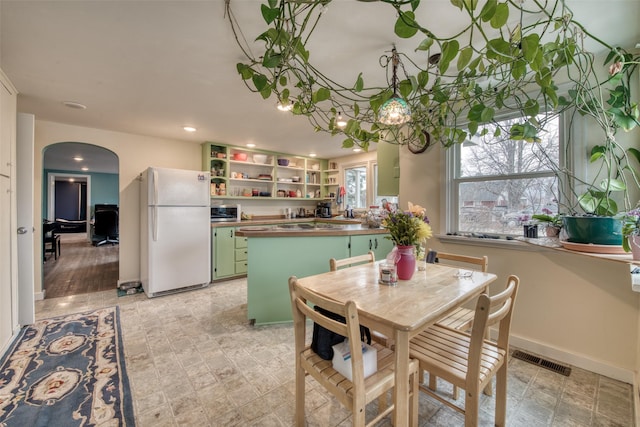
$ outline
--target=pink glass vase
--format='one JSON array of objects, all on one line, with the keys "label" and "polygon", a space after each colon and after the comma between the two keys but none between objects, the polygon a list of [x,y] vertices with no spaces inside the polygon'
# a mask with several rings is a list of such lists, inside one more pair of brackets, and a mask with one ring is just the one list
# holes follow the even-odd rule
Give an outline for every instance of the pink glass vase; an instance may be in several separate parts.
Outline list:
[{"label": "pink glass vase", "polygon": [[410,280],[414,273],[416,268],[415,247],[413,246],[397,246],[398,252],[400,257],[396,265],[397,267],[397,273],[398,279],[403,280]]}]

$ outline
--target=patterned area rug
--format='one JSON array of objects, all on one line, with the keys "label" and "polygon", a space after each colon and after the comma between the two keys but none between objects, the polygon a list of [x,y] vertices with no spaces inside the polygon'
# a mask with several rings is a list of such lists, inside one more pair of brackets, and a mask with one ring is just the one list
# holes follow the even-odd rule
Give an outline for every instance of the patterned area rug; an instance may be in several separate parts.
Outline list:
[{"label": "patterned area rug", "polygon": [[134,417],[128,380],[125,368],[118,307],[109,307],[100,310],[41,320],[24,328],[0,362],[0,426],[134,426]]}]

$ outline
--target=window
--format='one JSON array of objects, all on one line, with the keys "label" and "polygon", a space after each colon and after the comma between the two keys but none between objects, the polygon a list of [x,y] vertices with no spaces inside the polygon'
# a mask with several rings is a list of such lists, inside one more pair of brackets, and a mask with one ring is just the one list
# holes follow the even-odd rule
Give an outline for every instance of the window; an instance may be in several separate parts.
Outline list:
[{"label": "window", "polygon": [[383,206],[383,200],[385,200],[389,203],[396,204],[398,203],[398,196],[378,196],[377,186],[378,180],[378,164],[376,163],[373,167],[374,180],[373,205],[381,207]]},{"label": "window", "polygon": [[[497,125],[486,126],[487,131],[483,137],[476,136],[454,147],[447,152],[448,160],[448,174],[451,178],[448,190],[448,225],[447,230],[462,233],[486,233],[504,235],[521,235],[523,230],[522,225],[529,220],[534,213],[558,213],[559,188],[554,170],[561,162],[561,119],[557,115],[545,125],[546,132],[537,143],[510,140],[505,132],[495,137]],[[504,129],[516,122],[512,119],[506,119],[499,122],[499,126]]]},{"label": "window", "polygon": [[354,209],[363,208],[367,208],[367,169],[366,165],[350,167],[345,168],[345,189],[346,193],[345,200],[345,206],[348,206]]}]

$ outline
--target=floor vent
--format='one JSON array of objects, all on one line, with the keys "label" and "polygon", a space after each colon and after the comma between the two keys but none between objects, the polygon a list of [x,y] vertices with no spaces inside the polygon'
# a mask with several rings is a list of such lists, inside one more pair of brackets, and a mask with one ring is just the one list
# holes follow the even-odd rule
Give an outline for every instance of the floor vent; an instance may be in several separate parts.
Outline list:
[{"label": "floor vent", "polygon": [[565,376],[569,376],[571,372],[571,368],[561,365],[557,363],[546,360],[534,355],[523,352],[519,350],[515,350],[512,355],[514,358],[522,360],[528,362],[532,364],[537,365]]}]

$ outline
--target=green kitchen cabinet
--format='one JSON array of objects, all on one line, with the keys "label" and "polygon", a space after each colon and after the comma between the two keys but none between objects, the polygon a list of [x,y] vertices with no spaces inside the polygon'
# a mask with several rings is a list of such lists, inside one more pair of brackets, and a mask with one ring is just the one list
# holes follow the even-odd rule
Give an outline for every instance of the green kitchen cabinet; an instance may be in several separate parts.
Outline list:
[{"label": "green kitchen cabinet", "polygon": [[215,246],[214,255],[215,263],[213,267],[212,276],[214,280],[234,275],[235,273],[235,252],[236,248],[235,227],[216,227],[214,230],[214,236]]},{"label": "green kitchen cabinet", "polygon": [[397,196],[399,193],[399,179],[400,175],[399,158],[399,145],[381,141],[377,145],[377,163],[378,167],[377,188],[377,196]]},{"label": "green kitchen cabinet", "polygon": [[288,286],[288,280],[290,276],[304,277],[329,271],[329,258],[345,258],[349,256],[349,236],[315,236],[313,237],[261,237],[248,239],[248,255],[251,260],[248,266],[247,281],[247,306],[248,318],[256,324],[267,324],[288,322],[292,320],[291,305]]},{"label": "green kitchen cabinet", "polygon": [[248,267],[248,252],[247,237],[235,236],[235,274],[246,274]]},{"label": "green kitchen cabinet", "polygon": [[375,258],[376,260],[380,260],[386,258],[387,254],[393,249],[393,243],[391,240],[384,238],[390,234],[373,234],[371,235],[352,235],[350,243],[350,256],[354,256],[366,254],[370,250],[374,252]]}]

